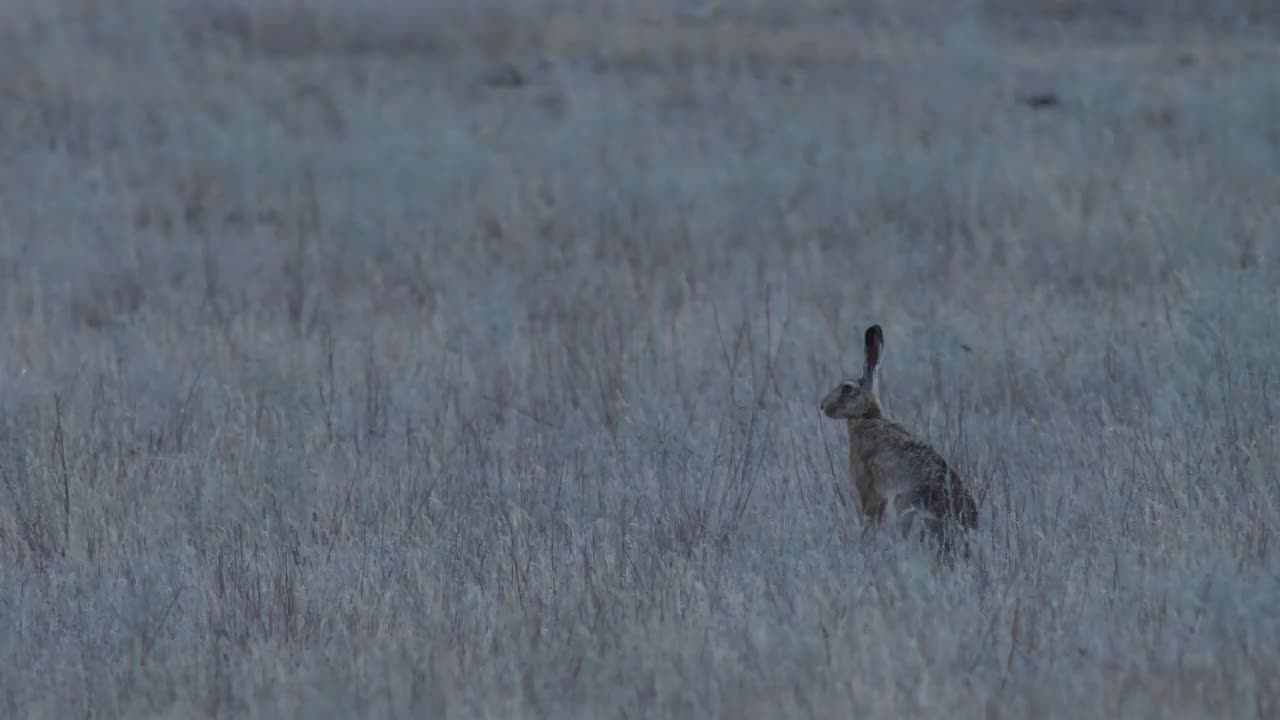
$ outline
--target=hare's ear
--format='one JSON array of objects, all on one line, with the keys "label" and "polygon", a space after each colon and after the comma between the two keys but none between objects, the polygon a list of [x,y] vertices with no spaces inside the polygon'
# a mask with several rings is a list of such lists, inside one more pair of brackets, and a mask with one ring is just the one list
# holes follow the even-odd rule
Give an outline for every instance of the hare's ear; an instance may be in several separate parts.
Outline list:
[{"label": "hare's ear", "polygon": [[884,343],[882,328],[878,324],[870,326],[866,331],[864,336],[865,348],[865,358],[864,377],[870,382],[874,382],[881,361]]}]

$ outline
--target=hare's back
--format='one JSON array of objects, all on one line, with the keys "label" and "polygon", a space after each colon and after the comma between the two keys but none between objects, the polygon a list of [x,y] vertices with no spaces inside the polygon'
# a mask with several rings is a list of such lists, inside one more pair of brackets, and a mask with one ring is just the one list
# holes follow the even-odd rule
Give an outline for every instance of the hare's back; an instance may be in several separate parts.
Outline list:
[{"label": "hare's back", "polygon": [[881,420],[865,434],[866,441],[863,446],[863,460],[874,481],[875,490],[884,497],[908,497],[914,495],[921,486],[929,482],[929,477],[946,465],[940,456],[925,444],[919,441],[898,424],[888,420]]},{"label": "hare's back", "polygon": [[960,475],[951,468],[944,465],[944,470],[931,477],[929,482],[922,484],[917,491],[917,502],[931,514],[937,517],[955,519],[964,529],[976,529],[978,520],[978,512],[976,503]]},{"label": "hare's back", "polygon": [[894,439],[896,464],[910,470],[910,488],[912,504],[939,518],[951,518],[967,529],[977,528],[977,506],[960,474],[933,448],[899,428]]}]

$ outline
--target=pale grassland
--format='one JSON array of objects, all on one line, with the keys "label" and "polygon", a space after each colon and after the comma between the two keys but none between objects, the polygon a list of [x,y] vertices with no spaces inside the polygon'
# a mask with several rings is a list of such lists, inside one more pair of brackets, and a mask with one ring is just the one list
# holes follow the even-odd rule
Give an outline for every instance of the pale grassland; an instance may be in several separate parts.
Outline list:
[{"label": "pale grassland", "polygon": [[[1280,715],[1280,312],[1280,20],[1265,2],[852,2],[588,3],[584,0],[464,3],[225,0],[214,2],[15,0],[0,11],[0,717],[1260,718]],[[817,399],[856,364],[861,329],[883,324],[888,409],[946,453],[971,480],[982,506],[974,560],[940,573],[917,548],[865,547],[843,489],[843,429],[818,417]],[[1062,105],[1034,111],[1021,98],[1051,90]]]}]

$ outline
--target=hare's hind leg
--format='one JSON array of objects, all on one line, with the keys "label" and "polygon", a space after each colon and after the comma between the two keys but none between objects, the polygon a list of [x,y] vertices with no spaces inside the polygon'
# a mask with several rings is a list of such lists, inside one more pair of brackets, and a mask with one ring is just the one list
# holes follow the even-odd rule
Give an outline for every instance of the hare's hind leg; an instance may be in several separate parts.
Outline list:
[{"label": "hare's hind leg", "polygon": [[939,558],[948,566],[953,565],[957,560],[966,561],[971,557],[970,534],[954,517],[939,520],[932,534]]},{"label": "hare's hind leg", "polygon": [[925,545],[941,553],[949,552],[948,543],[947,522],[924,507],[914,503],[908,505],[897,514],[898,522],[900,526],[899,535],[905,540]]}]

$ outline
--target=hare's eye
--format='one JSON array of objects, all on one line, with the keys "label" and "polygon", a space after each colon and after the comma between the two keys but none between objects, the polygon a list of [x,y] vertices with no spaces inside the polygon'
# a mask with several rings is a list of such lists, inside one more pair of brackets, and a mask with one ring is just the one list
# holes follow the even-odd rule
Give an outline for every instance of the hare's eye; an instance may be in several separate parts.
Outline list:
[{"label": "hare's eye", "polygon": [[853,384],[847,382],[842,384],[841,389],[841,394],[844,396],[848,396],[853,392],[854,388]]}]

